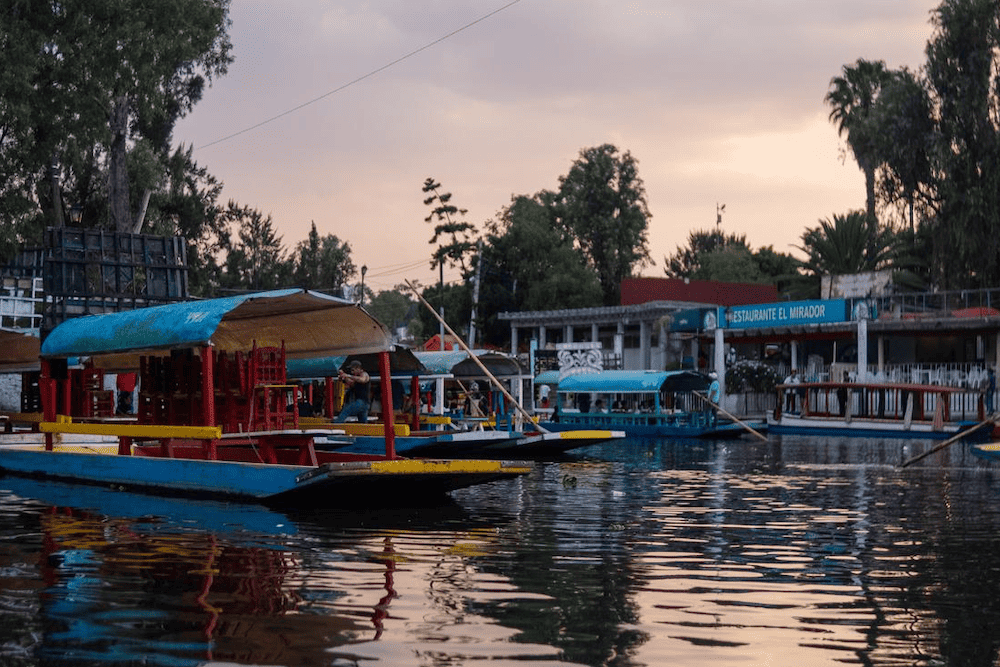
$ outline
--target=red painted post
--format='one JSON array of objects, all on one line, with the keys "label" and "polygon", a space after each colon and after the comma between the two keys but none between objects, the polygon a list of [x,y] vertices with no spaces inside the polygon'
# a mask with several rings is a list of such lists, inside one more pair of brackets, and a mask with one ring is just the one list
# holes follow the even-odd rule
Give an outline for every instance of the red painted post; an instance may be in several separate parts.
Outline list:
[{"label": "red painted post", "polygon": [[392,395],[389,356],[387,351],[379,352],[379,369],[380,377],[382,410],[383,416],[386,457],[392,459],[396,458],[394,446],[394,432]]},{"label": "red painted post", "polygon": [[[56,417],[56,387],[55,382],[51,377],[51,371],[49,362],[41,359],[40,366],[41,371],[40,376],[39,387],[42,403],[43,415],[43,419],[48,422],[54,422]],[[53,446],[53,434],[49,432],[45,432],[45,449],[52,452]]]},{"label": "red painted post", "polygon": [[203,347],[201,353],[202,379],[202,417],[204,426],[216,426],[215,411],[214,372],[214,362],[212,345],[210,344]]}]

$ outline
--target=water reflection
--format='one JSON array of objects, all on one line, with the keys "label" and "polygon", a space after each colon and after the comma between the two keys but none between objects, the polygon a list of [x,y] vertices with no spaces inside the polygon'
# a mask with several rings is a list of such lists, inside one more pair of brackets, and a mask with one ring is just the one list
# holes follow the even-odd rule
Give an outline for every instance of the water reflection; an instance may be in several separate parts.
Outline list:
[{"label": "water reflection", "polygon": [[251,506],[158,499],[112,491],[0,478],[0,661],[4,664],[167,664],[324,665],[564,664],[628,666],[726,664],[996,665],[1000,643],[1000,519],[997,469],[958,445],[905,469],[900,464],[936,443],[893,440],[843,440],[772,436],[769,442],[632,441],[623,446],[598,446],[541,466],[525,478],[459,491],[450,505],[389,511],[275,511]]}]

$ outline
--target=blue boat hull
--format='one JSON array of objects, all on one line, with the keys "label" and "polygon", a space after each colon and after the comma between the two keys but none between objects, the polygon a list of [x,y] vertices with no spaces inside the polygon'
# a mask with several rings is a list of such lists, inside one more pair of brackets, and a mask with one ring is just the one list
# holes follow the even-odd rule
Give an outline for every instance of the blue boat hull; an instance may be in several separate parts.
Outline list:
[{"label": "blue boat hull", "polygon": [[[609,440],[624,438],[625,434],[621,431],[566,429],[559,429],[560,432],[546,434],[538,431],[477,431],[448,433],[425,437],[402,436],[395,439],[395,449],[398,454],[409,457],[435,457],[460,459],[491,458],[501,457],[522,460],[551,455]],[[367,455],[378,455],[384,452],[384,439],[380,437],[355,436],[350,438],[339,438],[328,447],[338,452]]]},{"label": "blue boat hull", "polygon": [[0,449],[0,470],[15,474],[111,486],[118,489],[195,497],[223,497],[267,504],[280,504],[308,499],[323,505],[368,505],[397,500],[403,493],[408,498],[441,496],[454,489],[518,476],[531,470],[526,464],[494,461],[412,461],[404,459],[390,460],[333,462],[314,466],[305,466],[188,459],[29,450]]}]

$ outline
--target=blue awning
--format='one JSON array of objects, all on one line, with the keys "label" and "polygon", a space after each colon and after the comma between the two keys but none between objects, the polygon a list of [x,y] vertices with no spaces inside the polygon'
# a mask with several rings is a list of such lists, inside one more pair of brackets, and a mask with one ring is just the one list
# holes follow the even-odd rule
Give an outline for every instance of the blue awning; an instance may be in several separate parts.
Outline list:
[{"label": "blue awning", "polygon": [[559,382],[558,391],[562,393],[578,393],[582,392],[601,393],[652,393],[662,391],[701,391],[707,388],[710,383],[708,376],[692,371],[627,371],[613,370],[577,374],[565,377]]},{"label": "blue awning", "polygon": [[[41,357],[93,356],[97,365],[107,368],[134,368],[139,353],[198,347],[210,344],[221,350],[250,350],[255,342],[259,346],[284,346],[289,359],[369,353],[391,349],[391,338],[387,329],[359,306],[351,302],[302,289],[287,289],[221,298],[186,302],[72,319],[57,326],[42,342]],[[97,357],[123,357],[107,364],[96,362]]]}]

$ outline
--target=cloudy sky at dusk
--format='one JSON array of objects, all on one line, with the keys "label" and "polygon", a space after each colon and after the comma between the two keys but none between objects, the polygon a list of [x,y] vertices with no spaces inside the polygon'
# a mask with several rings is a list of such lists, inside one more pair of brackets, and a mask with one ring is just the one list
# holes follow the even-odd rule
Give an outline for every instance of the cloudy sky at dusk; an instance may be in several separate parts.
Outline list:
[{"label": "cloudy sky at dusk", "polygon": [[[379,292],[407,279],[435,283],[438,275],[429,269],[431,229],[420,186],[432,176],[479,229],[515,196],[556,188],[582,149],[609,143],[637,158],[652,217],[648,234],[654,265],[641,269],[643,276],[663,276],[663,258],[685,244],[691,231],[715,226],[717,204],[726,204],[721,230],[744,235],[753,249],[769,245],[795,255],[804,229],[829,216],[864,206],[863,177],[829,120],[823,99],[832,77],[859,58],[884,60],[890,68],[921,66],[932,27],[929,21],[935,0],[376,0],[232,0],[231,15],[235,61],[175,131],[175,142],[195,146],[195,159],[224,183],[223,196],[271,215],[287,249],[306,238],[310,224],[349,243],[356,266],[368,265],[366,285]],[[457,271],[446,271],[445,280],[457,279]]]}]

